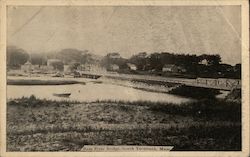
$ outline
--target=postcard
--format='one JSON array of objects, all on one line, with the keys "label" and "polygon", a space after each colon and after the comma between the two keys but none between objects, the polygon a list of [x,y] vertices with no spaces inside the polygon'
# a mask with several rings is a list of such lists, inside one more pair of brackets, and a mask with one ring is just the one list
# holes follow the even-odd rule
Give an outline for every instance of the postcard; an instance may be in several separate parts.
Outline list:
[{"label": "postcard", "polygon": [[84,1],[76,0],[54,1],[2,0],[1,5],[1,59],[1,99],[1,156],[5,157],[22,156],[61,156],[179,156],[249,156],[249,10],[248,1],[242,0],[236,1],[175,1],[171,0],[167,1],[136,0],[132,1]]}]

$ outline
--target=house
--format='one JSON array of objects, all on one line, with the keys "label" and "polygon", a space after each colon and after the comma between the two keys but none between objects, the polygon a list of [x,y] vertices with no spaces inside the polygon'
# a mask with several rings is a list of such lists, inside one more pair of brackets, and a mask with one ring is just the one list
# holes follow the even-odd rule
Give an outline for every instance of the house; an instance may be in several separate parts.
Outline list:
[{"label": "house", "polygon": [[131,70],[137,70],[137,69],[136,65],[129,63],[127,63],[127,67]]},{"label": "house", "polygon": [[199,64],[204,65],[208,66],[207,65],[209,64],[207,59],[204,59],[200,61]]},{"label": "house", "polygon": [[47,66],[49,67],[53,67],[55,71],[56,70],[62,71],[64,67],[63,68],[64,65],[62,61],[58,59],[48,59],[47,62]]},{"label": "house", "polygon": [[119,53],[109,53],[107,56],[112,59],[116,59],[121,58],[121,57]]},{"label": "house", "polygon": [[91,64],[82,64],[78,66],[77,69],[79,71],[91,71],[91,66],[92,68]]},{"label": "house", "polygon": [[95,72],[106,72],[106,69],[97,64],[91,64],[85,63],[87,64],[82,64],[79,66],[77,68],[78,71],[82,71]]},{"label": "house", "polygon": [[89,64],[88,67],[90,69],[87,69],[91,72],[106,72],[106,69],[97,64]]},{"label": "house", "polygon": [[110,71],[115,71],[119,70],[119,66],[115,64],[112,64],[108,66],[107,70]]},{"label": "house", "polygon": [[178,67],[176,65],[172,64],[165,64],[162,69],[163,72],[178,72]]},{"label": "house", "polygon": [[34,65],[30,62],[28,61],[23,65],[21,65],[21,69],[23,72],[32,73],[55,73],[57,71],[52,65],[52,63],[51,63],[47,65]]},{"label": "house", "polygon": [[162,69],[163,72],[167,72],[178,73],[184,73],[188,71],[183,67],[181,66],[177,66],[173,64],[165,64]]},{"label": "house", "polygon": [[30,61],[28,61],[23,65],[21,65],[21,70],[24,72],[31,72],[33,70],[33,66]]},{"label": "house", "polygon": [[47,74],[51,73],[55,73],[56,71],[52,66],[42,65],[32,65],[32,73],[47,73]]},{"label": "house", "polygon": [[178,66],[178,72],[181,73],[186,73],[187,71],[187,69],[181,66]]},{"label": "house", "polygon": [[145,52],[141,52],[136,56],[139,58],[146,58],[147,57],[147,53]]},{"label": "house", "polygon": [[71,69],[69,65],[64,65],[64,74],[70,74],[71,73]]},{"label": "house", "polygon": [[53,67],[53,66],[42,65],[41,64],[40,69],[43,73],[53,73],[55,71]]},{"label": "house", "polygon": [[53,66],[54,63],[61,63],[62,61],[58,59],[48,59],[47,62],[47,66]]}]

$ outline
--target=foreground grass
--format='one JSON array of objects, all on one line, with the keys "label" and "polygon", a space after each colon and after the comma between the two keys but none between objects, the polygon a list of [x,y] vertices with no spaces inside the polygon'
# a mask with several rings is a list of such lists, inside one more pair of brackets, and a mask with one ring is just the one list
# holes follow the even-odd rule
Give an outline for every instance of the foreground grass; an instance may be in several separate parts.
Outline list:
[{"label": "foreground grass", "polygon": [[208,100],[178,105],[177,104],[144,102],[125,102],[101,101],[90,103],[84,103],[76,102],[41,100],[33,97],[9,101],[7,109],[7,151],[80,151],[84,145],[173,145],[175,150],[241,150],[241,105],[234,102],[227,102],[215,100]]}]

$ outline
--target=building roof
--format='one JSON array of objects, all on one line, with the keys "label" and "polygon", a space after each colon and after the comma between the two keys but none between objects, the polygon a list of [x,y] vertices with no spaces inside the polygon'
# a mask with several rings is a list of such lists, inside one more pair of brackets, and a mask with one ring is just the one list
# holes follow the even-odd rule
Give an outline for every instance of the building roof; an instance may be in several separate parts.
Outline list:
[{"label": "building roof", "polygon": [[108,57],[113,58],[121,58],[120,54],[118,53],[110,53],[109,52]]},{"label": "building roof", "polygon": [[128,66],[131,67],[136,67],[136,65],[131,63],[127,63]]},{"label": "building roof", "polygon": [[177,65],[172,64],[166,64],[162,67],[167,68],[177,67],[175,66]]},{"label": "building roof", "polygon": [[110,66],[116,67],[120,67],[116,64],[111,64]]},{"label": "building roof", "polygon": [[33,65],[29,62],[31,61],[27,61],[24,65]]},{"label": "building roof", "polygon": [[206,59],[204,59],[200,61],[199,64],[208,65],[208,60]]}]

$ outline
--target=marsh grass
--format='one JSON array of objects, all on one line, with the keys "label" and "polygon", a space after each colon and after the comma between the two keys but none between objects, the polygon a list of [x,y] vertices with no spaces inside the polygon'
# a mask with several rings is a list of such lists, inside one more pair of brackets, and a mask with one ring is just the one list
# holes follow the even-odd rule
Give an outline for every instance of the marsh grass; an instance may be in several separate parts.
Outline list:
[{"label": "marsh grass", "polygon": [[8,100],[7,104],[11,106],[15,106],[16,105],[26,107],[37,107],[54,106],[59,106],[63,105],[76,104],[83,103],[83,102],[68,100],[62,100],[58,101],[58,100],[41,99],[37,98],[33,95],[29,96],[31,97],[24,97],[16,99],[12,99]]},{"label": "marsh grass", "polygon": [[188,102],[180,104],[170,103],[159,102],[141,101],[129,102],[131,101],[113,101],[109,100],[105,101],[97,101],[94,103],[106,103],[127,105],[140,106],[147,106],[149,111],[150,110],[156,112],[160,112],[168,114],[180,115],[185,116],[192,116],[198,118],[202,118],[206,120],[210,119],[231,120],[236,121],[240,121],[241,119],[241,103],[214,99],[205,99],[198,101]]},{"label": "marsh grass", "polygon": [[[83,131],[79,132],[75,131],[56,133],[51,132],[47,132],[43,134],[17,135],[12,135],[7,137],[11,140],[18,139],[18,141],[25,141],[18,138],[22,137],[26,141],[30,139],[35,140],[28,147],[25,151],[35,151],[39,150],[44,143],[48,146],[41,151],[50,151],[48,150],[59,151],[65,149],[65,147],[71,151],[80,151],[84,145],[137,145],[146,146],[144,145],[155,146],[163,145],[174,146],[174,151],[189,150],[187,151],[194,150],[198,151],[207,150],[218,150],[237,151],[241,150],[241,130],[240,126],[219,126],[191,126],[184,129],[173,128],[169,129],[136,129],[130,130],[126,129],[118,130],[113,129],[103,130],[95,130]],[[50,141],[58,141],[59,147],[53,146],[53,142],[47,143]],[[9,148],[14,149],[13,144],[8,146]]]},{"label": "marsh grass", "polygon": [[229,102],[221,100],[211,99],[212,100],[206,99],[208,100],[203,100],[190,103],[184,103],[180,105],[171,104],[165,105],[154,104],[150,106],[149,105],[149,110],[166,113],[169,114],[175,114],[185,116],[192,116],[197,118],[201,118],[207,120],[219,119],[220,120],[225,120],[240,121],[241,119],[241,104],[236,102]]},{"label": "marsh grass", "polygon": [[31,97],[11,100],[7,102],[7,151],[80,151],[84,145],[173,145],[175,150],[241,150],[241,104],[236,102],[229,102],[221,100],[211,99],[179,104],[158,102],[142,101],[131,102],[127,101],[110,101],[112,100],[89,102],[67,101],[57,101],[42,99],[38,99],[34,96]]},{"label": "marsh grass", "polygon": [[203,100],[184,103],[180,104],[170,103],[159,102],[141,101],[122,101],[104,100],[100,101],[98,100],[90,103],[86,102],[73,101],[67,100],[59,100],[61,101],[42,99],[37,99],[33,94],[32,96],[14,100],[10,100],[7,105],[17,105],[27,107],[31,107],[54,106],[68,106],[71,104],[97,104],[95,103],[102,104],[113,104],[118,105],[120,109],[126,112],[129,108],[125,106],[133,105],[134,106],[144,106],[148,108],[148,110],[155,112],[159,112],[167,114],[171,114],[185,116],[191,116],[196,118],[200,118],[206,120],[222,120],[241,121],[241,105],[239,102],[235,102],[213,99],[207,99]]}]

